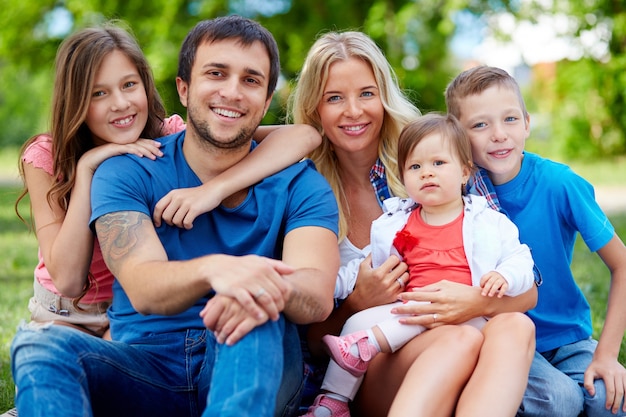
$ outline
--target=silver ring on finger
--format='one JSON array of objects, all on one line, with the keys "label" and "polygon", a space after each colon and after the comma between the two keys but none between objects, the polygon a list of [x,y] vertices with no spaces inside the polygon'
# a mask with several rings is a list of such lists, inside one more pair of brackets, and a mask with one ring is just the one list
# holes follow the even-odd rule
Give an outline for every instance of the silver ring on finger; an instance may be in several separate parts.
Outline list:
[{"label": "silver ring on finger", "polygon": [[396,281],[400,286],[400,288],[404,288],[405,286],[405,284],[401,278],[397,278]]},{"label": "silver ring on finger", "polygon": [[433,322],[434,324],[437,320],[437,316],[438,317],[437,313],[434,313],[433,316]]},{"label": "silver ring on finger", "polygon": [[262,296],[264,293],[265,295],[266,290],[265,289],[261,287],[256,293],[254,296],[254,298],[258,298]]}]

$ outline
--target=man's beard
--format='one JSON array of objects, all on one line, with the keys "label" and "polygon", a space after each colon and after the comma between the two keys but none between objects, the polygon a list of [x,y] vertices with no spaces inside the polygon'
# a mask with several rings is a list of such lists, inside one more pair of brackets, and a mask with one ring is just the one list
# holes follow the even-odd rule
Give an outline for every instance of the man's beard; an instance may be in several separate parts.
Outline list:
[{"label": "man's beard", "polygon": [[228,141],[220,141],[215,138],[211,131],[209,124],[206,120],[202,120],[196,121],[194,117],[195,112],[192,108],[188,108],[188,122],[194,129],[197,133],[198,137],[208,144],[216,148],[223,149],[236,149],[248,145],[256,128],[244,127],[232,138]]}]

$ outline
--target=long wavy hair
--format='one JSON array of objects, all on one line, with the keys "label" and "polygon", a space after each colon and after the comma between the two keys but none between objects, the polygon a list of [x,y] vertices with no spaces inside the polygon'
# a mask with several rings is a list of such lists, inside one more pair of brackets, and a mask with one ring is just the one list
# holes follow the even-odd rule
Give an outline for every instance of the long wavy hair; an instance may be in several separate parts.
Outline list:
[{"label": "long wavy hair", "polygon": [[[51,128],[49,134],[52,139],[53,175],[56,180],[47,193],[48,203],[52,206],[53,202],[67,210],[76,178],[76,169],[78,161],[83,154],[96,146],[91,132],[85,122],[89,107],[95,76],[105,57],[114,51],[122,51],[137,68],[146,92],[148,107],[148,119],[145,127],[141,134],[142,138],[160,138],[165,112],[165,108],[156,87],[149,64],[139,45],[128,29],[123,28],[119,21],[109,21],[101,26],[82,29],[72,34],[61,43],[57,52],[55,63],[55,78],[51,109]],[[21,150],[18,165],[20,174],[24,183],[24,188],[15,203],[15,210],[19,218],[25,221],[19,212],[19,203],[28,194],[21,154],[40,136],[36,135],[27,140]],[[91,285],[89,281],[83,295]]]},{"label": "long wavy hair", "polygon": [[[91,133],[85,122],[89,107],[95,76],[105,57],[114,51],[120,51],[126,55],[137,68],[146,91],[148,107],[148,121],[141,135],[142,138],[155,138],[160,137],[165,112],[165,108],[158,92],[147,60],[134,37],[117,22],[110,21],[99,27],[86,28],[73,33],[61,43],[56,56],[54,88],[51,109],[51,128],[49,133],[52,138],[53,168],[56,181],[47,194],[49,202],[56,201],[62,208],[67,209],[76,177],[76,169],[78,161],[83,154],[96,146]],[[34,135],[21,147],[23,152],[39,135]],[[28,192],[26,186],[16,202],[16,207]],[[19,170],[23,179],[23,167],[20,154]]]},{"label": "long wavy hair", "polygon": [[379,47],[365,33],[354,31],[328,32],[319,37],[309,51],[288,104],[288,119],[294,123],[304,123],[314,126],[322,134],[323,142],[310,156],[319,171],[331,185],[339,206],[339,242],[347,235],[349,210],[337,165],[337,161],[330,141],[323,131],[320,117],[317,108],[322,98],[323,89],[328,79],[330,66],[335,62],[347,60],[355,57],[364,61],[372,68],[384,110],[384,117],[380,133],[378,155],[385,168],[388,185],[393,195],[406,196],[400,179],[397,161],[397,140],[402,129],[407,123],[420,115],[418,108],[407,98],[399,86],[397,76]]}]

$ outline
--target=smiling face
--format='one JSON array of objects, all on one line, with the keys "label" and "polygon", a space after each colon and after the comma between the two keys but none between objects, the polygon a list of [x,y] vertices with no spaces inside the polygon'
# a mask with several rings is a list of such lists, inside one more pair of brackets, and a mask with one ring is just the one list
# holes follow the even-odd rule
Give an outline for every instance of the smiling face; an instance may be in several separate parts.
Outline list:
[{"label": "smiling face", "polygon": [[512,89],[495,85],[478,94],[467,96],[459,101],[460,115],[459,119],[471,140],[474,163],[487,170],[492,181],[496,185],[504,184],[514,178],[520,172],[525,142],[530,132],[529,118],[524,112],[520,104],[519,96]]},{"label": "smiling face", "polygon": [[272,97],[267,95],[270,64],[268,53],[262,43],[257,41],[248,46],[240,44],[236,38],[211,42],[205,42],[199,45],[191,72],[189,84],[178,78],[177,85],[181,103],[188,109],[188,129],[187,134],[213,146],[224,149],[238,148],[248,144],[269,106]]},{"label": "smiling face", "polygon": [[329,67],[328,80],[323,90],[323,94],[317,109],[321,120],[323,131],[333,145],[335,153],[344,153],[365,152],[376,156],[384,114],[384,110],[379,91],[372,69],[366,62],[357,58],[350,59],[335,62]]},{"label": "smiling face", "polygon": [[95,145],[107,143],[129,144],[137,140],[146,126],[148,115],[147,95],[142,80],[136,67],[124,53],[119,50],[115,50],[104,57],[102,63],[95,76],[86,118],[85,122],[92,133]]},{"label": "smiling face", "polygon": [[466,183],[470,174],[470,169],[459,161],[458,153],[453,151],[451,141],[437,132],[433,132],[420,140],[409,154],[403,167],[403,178],[407,193],[412,199],[425,207],[443,209],[450,207],[457,207],[461,201],[462,185]]}]

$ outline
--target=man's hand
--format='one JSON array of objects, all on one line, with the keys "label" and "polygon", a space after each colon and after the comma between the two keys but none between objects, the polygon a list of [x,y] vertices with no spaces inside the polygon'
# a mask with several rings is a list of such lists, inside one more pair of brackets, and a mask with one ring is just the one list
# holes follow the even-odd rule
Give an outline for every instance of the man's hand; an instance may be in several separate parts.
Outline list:
[{"label": "man's hand", "polygon": [[267,321],[267,317],[261,318],[252,315],[236,300],[232,298],[218,294],[216,294],[212,299],[208,301],[204,309],[200,312],[204,325],[215,334],[218,343],[225,343],[228,345],[234,345],[253,329]]},{"label": "man's hand", "polygon": [[294,269],[280,261],[254,255],[241,256],[241,257],[213,255],[220,256],[219,264],[213,264],[211,274],[211,286],[216,293],[236,299],[247,312],[258,320],[264,321],[269,318],[277,321],[285,306],[289,289],[289,283],[281,276],[293,273]]}]

